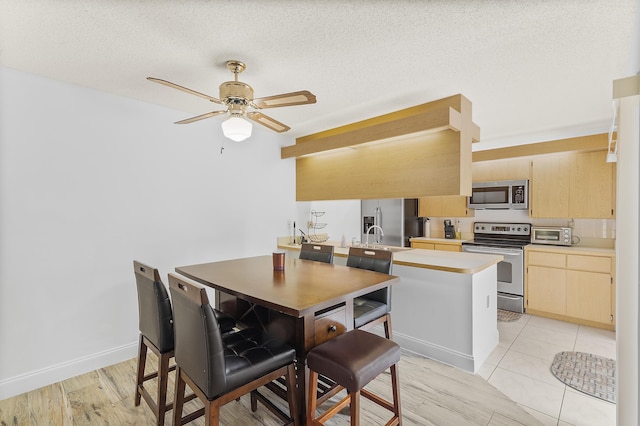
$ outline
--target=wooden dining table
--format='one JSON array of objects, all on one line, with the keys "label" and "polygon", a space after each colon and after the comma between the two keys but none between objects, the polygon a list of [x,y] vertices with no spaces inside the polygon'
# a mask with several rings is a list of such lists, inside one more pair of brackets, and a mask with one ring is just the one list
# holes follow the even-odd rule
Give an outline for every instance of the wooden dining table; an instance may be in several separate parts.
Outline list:
[{"label": "wooden dining table", "polygon": [[176,267],[176,272],[214,289],[216,293],[216,308],[233,316],[238,320],[260,307],[263,318],[258,320],[268,332],[292,345],[296,349],[297,391],[299,407],[306,407],[306,392],[308,376],[306,365],[306,356],[309,350],[327,340],[353,328],[353,299],[379,289],[398,283],[400,279],[395,276],[361,269],[301,259],[286,255],[284,271],[275,271],[271,255],[267,255]]}]

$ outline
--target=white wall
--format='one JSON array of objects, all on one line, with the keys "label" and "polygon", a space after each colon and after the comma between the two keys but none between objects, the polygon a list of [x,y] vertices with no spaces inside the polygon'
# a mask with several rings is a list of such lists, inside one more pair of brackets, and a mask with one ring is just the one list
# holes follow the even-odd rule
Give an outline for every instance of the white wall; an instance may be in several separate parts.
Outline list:
[{"label": "white wall", "polygon": [[638,257],[639,249],[639,208],[640,176],[638,168],[640,161],[640,95],[621,97],[618,137],[617,188],[616,211],[626,213],[617,215],[619,231],[616,243],[617,250],[616,261],[617,265],[616,287],[617,361],[618,365],[617,374],[617,425],[639,424],[640,416],[638,406],[640,393],[638,383],[640,368],[639,364],[640,316],[638,311],[640,306]]},{"label": "white wall", "polygon": [[[287,234],[287,218],[296,216],[295,189],[295,161],[280,159],[280,145],[293,142],[256,125],[253,137],[239,144],[222,138],[219,119],[212,119],[184,126],[171,124],[187,114],[6,69],[0,70],[0,399],[135,356],[137,341],[137,299],[132,268],[133,258],[159,267],[163,278],[178,265],[269,253],[276,247],[276,236]],[[226,147],[220,155],[221,141]]]}]

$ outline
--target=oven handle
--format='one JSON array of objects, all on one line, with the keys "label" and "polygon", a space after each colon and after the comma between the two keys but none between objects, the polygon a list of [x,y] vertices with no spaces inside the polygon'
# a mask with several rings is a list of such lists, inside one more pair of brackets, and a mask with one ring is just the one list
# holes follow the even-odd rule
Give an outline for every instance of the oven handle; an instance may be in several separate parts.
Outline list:
[{"label": "oven handle", "polygon": [[522,298],[522,296],[512,296],[501,293],[499,293],[498,296],[500,298],[517,301],[518,300]]},{"label": "oven handle", "polygon": [[467,247],[463,247],[463,251],[467,252],[483,254],[492,254],[508,256],[518,256],[523,252],[519,251],[510,252],[492,251],[485,251],[476,249],[476,250]]}]

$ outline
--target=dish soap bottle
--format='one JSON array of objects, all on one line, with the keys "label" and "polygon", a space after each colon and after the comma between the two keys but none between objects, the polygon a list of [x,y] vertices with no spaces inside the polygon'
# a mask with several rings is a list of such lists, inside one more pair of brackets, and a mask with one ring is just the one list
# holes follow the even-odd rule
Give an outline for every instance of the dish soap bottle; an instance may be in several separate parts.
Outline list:
[{"label": "dish soap bottle", "polygon": [[456,235],[455,233],[456,239],[461,239],[461,232],[460,221],[458,218],[457,222]]}]

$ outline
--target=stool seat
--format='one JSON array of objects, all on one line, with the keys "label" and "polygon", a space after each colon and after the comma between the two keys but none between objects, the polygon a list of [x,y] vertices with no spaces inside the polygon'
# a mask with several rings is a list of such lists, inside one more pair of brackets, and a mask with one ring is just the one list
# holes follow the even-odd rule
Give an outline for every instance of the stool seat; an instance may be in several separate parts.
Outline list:
[{"label": "stool seat", "polygon": [[336,337],[314,348],[308,353],[307,362],[310,369],[331,379],[351,392],[355,392],[365,386],[381,373],[400,361],[400,347],[394,342],[371,333],[357,329]]},{"label": "stool seat", "polygon": [[[352,426],[360,426],[360,395],[393,413],[393,417],[387,422],[385,426],[401,426],[402,422],[398,375],[398,364],[400,360],[400,347],[393,341],[365,331],[354,329],[311,349],[306,359],[309,370],[309,403],[307,407],[307,425],[314,426],[324,425],[330,418],[339,413],[342,408],[350,406],[350,422]],[[336,383],[330,394],[334,395],[346,388],[348,394],[318,416],[317,408],[324,403],[325,397],[318,398],[318,379],[321,375]],[[393,403],[363,388],[388,368],[391,372]]]}]

